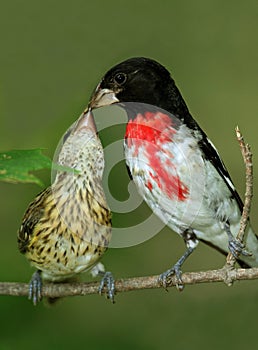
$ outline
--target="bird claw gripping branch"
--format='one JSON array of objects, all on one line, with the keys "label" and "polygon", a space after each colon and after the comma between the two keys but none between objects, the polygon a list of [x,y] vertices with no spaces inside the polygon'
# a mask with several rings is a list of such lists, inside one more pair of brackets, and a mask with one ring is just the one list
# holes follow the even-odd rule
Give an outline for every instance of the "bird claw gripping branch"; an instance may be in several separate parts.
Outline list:
[{"label": "bird claw gripping branch", "polygon": [[34,305],[35,305],[42,300],[42,280],[40,275],[40,271],[37,270],[32,276],[31,280],[29,284],[29,293],[28,297],[30,301],[31,299]]},{"label": "bird claw gripping branch", "polygon": [[106,294],[108,299],[110,299],[114,304],[115,288],[115,284],[114,279],[111,272],[105,272],[105,273],[100,283],[99,290],[99,294],[102,295],[106,288]]}]

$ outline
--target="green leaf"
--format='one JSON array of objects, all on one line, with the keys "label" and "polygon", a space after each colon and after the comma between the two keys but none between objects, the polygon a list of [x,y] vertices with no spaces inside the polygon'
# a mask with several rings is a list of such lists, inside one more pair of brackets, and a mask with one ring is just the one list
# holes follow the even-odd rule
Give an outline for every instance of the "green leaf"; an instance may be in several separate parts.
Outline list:
[{"label": "green leaf", "polygon": [[40,186],[44,186],[41,180],[29,172],[44,169],[53,169],[58,171],[71,172],[75,174],[81,173],[78,170],[65,166],[58,164],[52,162],[50,158],[42,154],[42,149],[33,149],[31,150],[13,150],[6,152],[0,152],[0,181],[3,181],[13,183],[35,183]]},{"label": "green leaf", "polygon": [[42,149],[34,149],[32,150],[13,150],[6,152],[0,152],[0,180],[2,181],[14,183],[35,183],[43,187],[43,184],[41,180],[29,172],[44,169],[51,169],[52,165],[52,161],[46,156],[42,154]]}]

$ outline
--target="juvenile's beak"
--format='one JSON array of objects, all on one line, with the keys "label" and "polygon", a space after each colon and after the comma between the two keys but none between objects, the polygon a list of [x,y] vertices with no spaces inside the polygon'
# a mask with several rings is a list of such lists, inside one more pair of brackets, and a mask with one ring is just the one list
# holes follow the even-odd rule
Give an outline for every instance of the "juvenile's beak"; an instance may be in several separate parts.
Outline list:
[{"label": "juvenile's beak", "polygon": [[109,89],[105,88],[101,89],[102,88],[97,88],[89,104],[89,108],[93,109],[105,106],[110,105],[119,101],[115,95],[115,92]]},{"label": "juvenile's beak", "polygon": [[86,109],[79,118],[74,128],[73,133],[79,132],[81,130],[85,128],[85,129],[89,130],[89,129],[95,134],[97,134],[97,130],[93,116],[92,112],[90,108]]}]

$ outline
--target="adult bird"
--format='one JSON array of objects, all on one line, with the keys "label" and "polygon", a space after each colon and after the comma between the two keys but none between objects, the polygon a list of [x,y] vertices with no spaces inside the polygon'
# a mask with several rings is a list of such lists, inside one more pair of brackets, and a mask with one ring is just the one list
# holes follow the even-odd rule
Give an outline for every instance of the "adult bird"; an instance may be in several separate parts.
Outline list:
[{"label": "adult bird", "polygon": [[126,110],[128,117],[124,142],[124,149],[127,166],[139,192],[149,206],[159,218],[182,237],[186,244],[186,251],[172,267],[160,275],[160,282],[165,288],[169,277],[175,273],[181,286],[181,267],[184,262],[197,246],[199,241],[203,241],[225,254],[232,252],[242,266],[258,266],[258,242],[257,237],[249,225],[245,244],[246,248],[235,238],[239,229],[243,204],[234,186],[227,170],[216,149],[190,113],[185,102],[172,77],[166,68],[152,59],[141,57],[135,57],[118,64],[109,70],[101,80],[92,96],[89,106],[93,109],[116,103]]}]

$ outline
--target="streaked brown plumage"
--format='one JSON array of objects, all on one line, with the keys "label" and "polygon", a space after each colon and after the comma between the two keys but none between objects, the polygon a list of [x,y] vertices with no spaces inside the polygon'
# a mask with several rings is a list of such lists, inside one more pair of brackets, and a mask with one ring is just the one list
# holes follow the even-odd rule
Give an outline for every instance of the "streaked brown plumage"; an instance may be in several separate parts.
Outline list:
[{"label": "streaked brown plumage", "polygon": [[[66,136],[58,157],[58,164],[74,169],[74,171],[58,171],[53,184],[38,195],[30,205],[25,213],[18,235],[18,248],[40,272],[33,275],[30,287],[30,296],[35,304],[41,297],[41,288],[40,273],[42,278],[51,281],[61,281],[94,267],[105,251],[111,238],[111,213],[108,207],[102,187],[102,176],[104,168],[104,158],[102,146],[97,135],[91,111],[86,111],[71,128]],[[114,288],[113,281],[106,281],[110,288]],[[109,297],[113,299],[113,291],[110,291]]]}]

